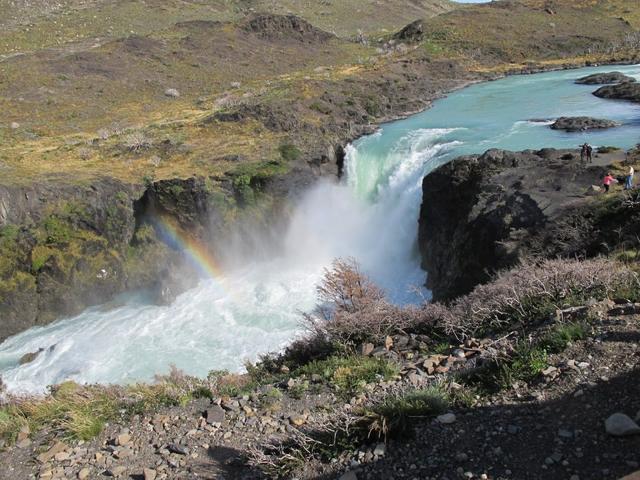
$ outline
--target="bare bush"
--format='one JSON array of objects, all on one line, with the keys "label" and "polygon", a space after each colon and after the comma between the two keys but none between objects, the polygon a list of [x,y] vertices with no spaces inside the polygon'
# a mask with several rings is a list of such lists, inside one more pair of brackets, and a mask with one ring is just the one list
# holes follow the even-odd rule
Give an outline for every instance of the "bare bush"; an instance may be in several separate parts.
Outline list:
[{"label": "bare bush", "polygon": [[105,128],[102,128],[98,130],[97,134],[99,139],[103,140],[107,140],[111,135],[111,131],[109,129]]},{"label": "bare bush", "polygon": [[549,260],[538,262],[527,262],[498,275],[489,283],[477,287],[469,294],[448,305],[433,303],[420,306],[400,307],[386,301],[381,290],[362,273],[353,259],[335,261],[331,269],[327,270],[318,290],[321,303],[313,313],[303,315],[310,335],[292,344],[285,354],[289,358],[296,358],[304,363],[337,347],[350,352],[363,342],[382,343],[387,335],[414,333],[443,333],[460,339],[502,331],[517,325],[526,327],[548,319],[558,310],[566,307],[582,305],[590,299],[600,300],[620,296],[637,296],[640,291],[639,275],[623,264],[606,258],[588,260]]},{"label": "bare bush", "polygon": [[90,159],[92,155],[92,153],[91,149],[84,147],[83,147],[78,150],[78,154],[81,160],[85,160],[85,161]]},{"label": "bare bush", "polygon": [[459,299],[450,306],[448,314],[441,314],[442,318],[433,320],[440,322],[448,334],[464,337],[484,332],[491,329],[499,329],[517,322],[533,322],[551,314],[557,309],[585,302],[590,298],[601,299],[614,296],[618,293],[639,287],[638,275],[623,264],[603,258],[581,261],[573,260],[548,260],[537,263],[529,262],[500,274],[490,283],[476,287],[471,293]]},{"label": "bare bush", "polygon": [[122,145],[127,149],[134,152],[138,152],[145,149],[151,148],[153,142],[143,131],[138,130],[133,132],[132,132],[125,136]]},{"label": "bare bush", "polygon": [[313,313],[305,315],[305,321],[314,338],[322,338],[329,342],[334,342],[349,349],[364,341],[379,341],[387,335],[403,331],[412,323],[413,311],[390,304],[385,300],[383,291],[362,273],[354,259],[339,259],[334,261],[331,268],[325,271],[324,279],[317,289],[320,303]]},{"label": "bare bush", "polygon": [[378,303],[384,299],[384,293],[361,272],[357,263],[352,257],[348,259],[338,259],[333,262],[331,269],[325,269],[324,277],[321,283],[317,288],[319,299],[323,302],[329,304],[339,312],[352,313],[358,312],[369,305]]}]

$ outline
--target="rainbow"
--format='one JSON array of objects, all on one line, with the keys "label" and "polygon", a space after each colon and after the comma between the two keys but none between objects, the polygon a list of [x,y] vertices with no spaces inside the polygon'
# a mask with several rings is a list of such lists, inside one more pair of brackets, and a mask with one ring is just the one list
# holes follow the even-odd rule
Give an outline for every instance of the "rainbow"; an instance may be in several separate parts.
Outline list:
[{"label": "rainbow", "polygon": [[179,250],[185,254],[189,260],[203,276],[220,281],[224,277],[223,271],[218,262],[208,249],[180,227],[175,219],[166,215],[157,215],[153,217],[152,223],[162,240],[172,247]]}]

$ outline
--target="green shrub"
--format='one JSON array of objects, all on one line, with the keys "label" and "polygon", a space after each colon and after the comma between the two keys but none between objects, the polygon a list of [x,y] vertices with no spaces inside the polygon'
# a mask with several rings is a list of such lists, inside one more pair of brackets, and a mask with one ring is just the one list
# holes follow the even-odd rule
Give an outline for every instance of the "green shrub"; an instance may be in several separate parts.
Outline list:
[{"label": "green shrub", "polygon": [[301,152],[295,145],[291,144],[283,144],[278,147],[280,155],[283,160],[288,162],[297,160],[301,156]]},{"label": "green shrub", "polygon": [[70,226],[63,220],[55,216],[49,216],[44,222],[44,227],[46,234],[46,244],[61,244],[69,242],[72,236],[72,231]]},{"label": "green shrub", "polygon": [[540,343],[541,348],[550,353],[558,353],[564,351],[570,343],[579,340],[586,338],[588,330],[587,329],[587,325],[583,323],[573,322],[572,323],[562,324],[556,326],[547,333],[543,338]]},{"label": "green shrub", "polygon": [[536,378],[548,365],[547,360],[548,356],[546,350],[540,346],[534,345],[526,341],[520,341],[508,357],[499,359],[479,370],[472,373],[466,380],[475,385],[492,392],[510,388],[518,381],[530,382]]},{"label": "green shrub", "polygon": [[331,108],[327,105],[319,101],[315,101],[308,107],[311,109],[323,114],[327,115],[331,113]]},{"label": "green shrub", "polygon": [[344,357],[335,356],[324,360],[314,361],[297,370],[295,374],[319,375],[337,390],[348,395],[361,391],[365,385],[380,379],[388,380],[396,376],[399,371],[397,366],[383,359],[353,355]]},{"label": "green shrub", "polygon": [[260,407],[264,409],[270,410],[274,410],[278,409],[281,401],[283,397],[283,393],[278,389],[274,387],[270,387],[260,398]]},{"label": "green shrub", "polygon": [[364,415],[370,422],[368,430],[380,438],[399,435],[408,433],[417,419],[439,415],[451,407],[451,397],[445,388],[439,385],[435,385],[424,389],[411,391],[407,393],[387,397],[381,402],[367,409]]}]

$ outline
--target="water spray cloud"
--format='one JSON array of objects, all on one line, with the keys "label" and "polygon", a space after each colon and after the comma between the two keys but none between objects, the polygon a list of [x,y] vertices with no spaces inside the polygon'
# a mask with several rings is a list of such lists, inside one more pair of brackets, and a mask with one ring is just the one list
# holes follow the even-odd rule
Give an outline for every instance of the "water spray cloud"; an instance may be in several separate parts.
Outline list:
[{"label": "water spray cloud", "polygon": [[173,217],[165,215],[154,215],[151,220],[152,224],[163,241],[173,248],[183,252],[189,261],[197,270],[204,277],[215,280],[221,283],[224,277],[224,273],[218,261],[206,246],[201,243],[198,239],[184,230]]}]

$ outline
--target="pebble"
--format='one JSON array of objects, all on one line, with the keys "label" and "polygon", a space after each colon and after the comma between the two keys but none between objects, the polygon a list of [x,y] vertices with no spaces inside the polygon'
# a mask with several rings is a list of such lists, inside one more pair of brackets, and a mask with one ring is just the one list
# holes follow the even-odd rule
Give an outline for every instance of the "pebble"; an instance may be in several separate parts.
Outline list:
[{"label": "pebble", "polygon": [[221,424],[225,419],[226,414],[224,409],[218,405],[214,405],[206,410],[204,415],[206,419],[207,424]]},{"label": "pebble", "polygon": [[558,431],[558,435],[559,437],[568,439],[573,438],[573,432],[570,431],[565,429],[559,429]]},{"label": "pebble", "polygon": [[355,472],[351,471],[349,471],[345,473],[338,479],[341,480],[358,480],[358,478]]},{"label": "pebble", "polygon": [[451,413],[446,413],[448,414],[439,415],[436,419],[439,423],[444,424],[451,424],[455,422],[456,422],[456,418],[455,414]]},{"label": "pebble", "polygon": [[126,468],[122,466],[116,466],[111,469],[107,472],[109,476],[117,477],[121,476],[126,470]]},{"label": "pebble", "polygon": [[68,448],[67,445],[62,442],[57,442],[47,451],[42,453],[35,458],[42,463],[45,463],[55,457],[55,455],[66,450]]},{"label": "pebble", "polygon": [[640,433],[640,427],[631,418],[624,414],[620,413],[616,413],[605,419],[605,428],[607,433],[614,436],[626,436]]},{"label": "pebble", "polygon": [[116,437],[115,441],[115,445],[120,446],[124,446],[130,443],[131,440],[131,436],[127,433],[121,433]]},{"label": "pebble", "polygon": [[156,470],[148,468],[144,468],[143,470],[143,474],[144,480],[155,480],[157,474]]},{"label": "pebble", "polygon": [[185,447],[181,445],[174,443],[172,443],[167,446],[168,451],[179,455],[187,455],[190,451]]},{"label": "pebble", "polygon": [[89,479],[90,472],[89,468],[85,468],[87,467],[83,468],[78,472],[78,479],[81,480],[86,480],[88,477]]},{"label": "pebble", "polygon": [[375,448],[373,452],[374,455],[379,456],[384,456],[386,452],[386,445],[383,443],[378,443]]},{"label": "pebble", "polygon": [[30,446],[32,442],[29,438],[25,438],[21,440],[19,440],[16,444],[16,446],[19,448],[26,448]]},{"label": "pebble", "polygon": [[300,415],[294,415],[296,414],[289,416],[289,421],[291,425],[296,426],[301,426],[305,424],[306,420],[304,416]]}]

